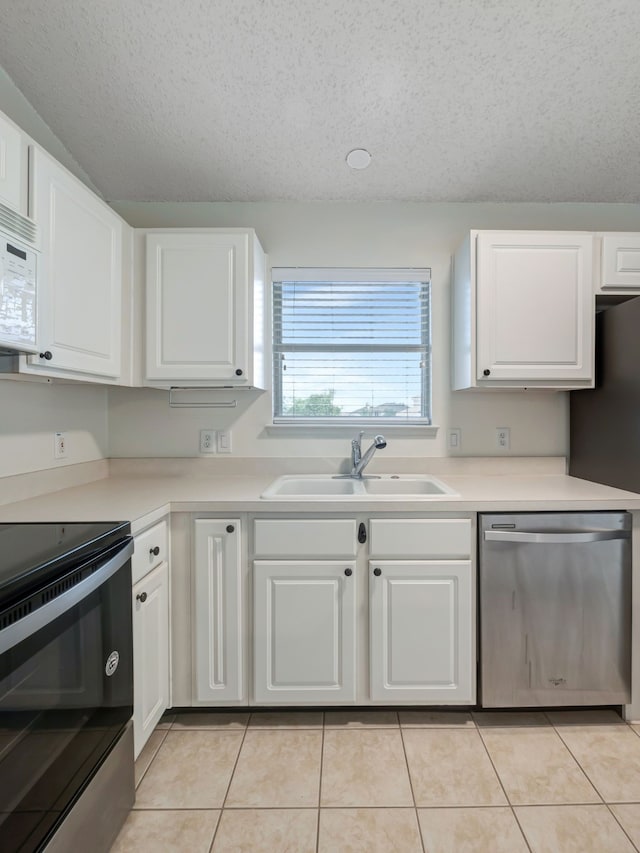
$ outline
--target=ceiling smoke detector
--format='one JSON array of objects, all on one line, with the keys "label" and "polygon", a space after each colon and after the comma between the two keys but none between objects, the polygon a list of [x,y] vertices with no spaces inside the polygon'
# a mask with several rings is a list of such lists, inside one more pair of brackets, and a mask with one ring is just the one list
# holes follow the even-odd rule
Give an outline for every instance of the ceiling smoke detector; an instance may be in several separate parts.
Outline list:
[{"label": "ceiling smoke detector", "polygon": [[347,165],[352,169],[357,170],[361,170],[366,168],[370,165],[372,157],[366,149],[358,148],[359,149],[354,149],[347,154],[346,159]]}]

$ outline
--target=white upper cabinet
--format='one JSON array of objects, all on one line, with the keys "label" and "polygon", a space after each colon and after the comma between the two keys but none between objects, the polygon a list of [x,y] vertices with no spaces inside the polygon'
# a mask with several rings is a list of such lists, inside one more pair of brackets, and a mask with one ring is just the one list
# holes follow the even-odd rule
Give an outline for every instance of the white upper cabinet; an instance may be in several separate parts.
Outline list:
[{"label": "white upper cabinet", "polygon": [[42,356],[29,357],[31,372],[49,373],[92,381],[93,377],[107,377],[115,382],[121,371],[121,306],[123,222],[113,211],[82,183],[40,149],[33,150],[31,182],[31,210],[40,230],[42,243],[41,286],[42,295],[38,335]]},{"label": "white upper cabinet", "polygon": [[26,144],[19,129],[8,120],[0,112],[0,202],[21,214],[26,214],[26,177],[27,173],[26,150]]},{"label": "white upper cabinet", "polygon": [[598,235],[601,242],[601,273],[596,292],[604,293],[640,291],[640,233],[606,233]]},{"label": "white upper cabinet", "polygon": [[457,252],[455,260],[453,294],[453,388],[546,388],[559,389],[592,387],[594,372],[593,235],[576,232],[473,232]]},{"label": "white upper cabinet", "polygon": [[196,231],[183,229],[146,233],[146,322],[145,383],[159,386],[264,387],[264,254],[252,229],[209,229]]}]

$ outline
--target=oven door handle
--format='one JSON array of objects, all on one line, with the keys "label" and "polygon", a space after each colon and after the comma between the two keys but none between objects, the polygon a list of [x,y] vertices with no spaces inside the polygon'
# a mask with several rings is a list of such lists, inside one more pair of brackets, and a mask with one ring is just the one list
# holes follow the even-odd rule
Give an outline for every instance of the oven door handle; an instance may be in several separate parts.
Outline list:
[{"label": "oven door handle", "polygon": [[49,624],[76,605],[97,589],[125,565],[133,553],[134,547],[132,539],[128,539],[123,547],[106,561],[101,567],[84,580],[46,604],[0,631],[0,655],[4,653]]},{"label": "oven door handle", "polygon": [[485,530],[484,535],[484,541],[523,543],[535,543],[540,544],[549,543],[556,544],[587,543],[610,540],[630,539],[631,535],[630,531],[624,530],[617,530],[568,532],[529,532],[525,531]]}]

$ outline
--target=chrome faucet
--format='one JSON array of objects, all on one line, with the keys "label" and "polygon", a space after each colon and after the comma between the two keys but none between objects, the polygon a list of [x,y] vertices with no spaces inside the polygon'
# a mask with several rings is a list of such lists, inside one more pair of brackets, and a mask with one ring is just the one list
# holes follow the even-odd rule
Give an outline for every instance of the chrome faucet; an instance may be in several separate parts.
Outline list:
[{"label": "chrome faucet", "polygon": [[376,450],[385,448],[387,444],[385,438],[381,435],[376,435],[370,447],[369,447],[363,455],[361,444],[364,431],[360,431],[358,438],[353,439],[351,443],[351,455],[352,469],[350,473],[345,475],[340,475],[341,478],[363,479],[363,471],[373,456]]}]

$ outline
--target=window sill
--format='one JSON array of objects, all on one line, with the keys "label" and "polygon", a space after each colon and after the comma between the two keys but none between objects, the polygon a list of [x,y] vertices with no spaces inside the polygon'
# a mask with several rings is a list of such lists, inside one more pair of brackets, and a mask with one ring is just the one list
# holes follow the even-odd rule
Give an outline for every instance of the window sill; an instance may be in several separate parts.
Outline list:
[{"label": "window sill", "polygon": [[350,423],[333,424],[327,423],[287,423],[267,424],[264,429],[267,433],[278,435],[316,436],[321,435],[325,437],[353,437],[354,433],[363,430],[368,434],[380,433],[406,437],[434,438],[438,435],[439,426],[430,424],[393,424],[388,422],[368,423],[354,421]]}]

